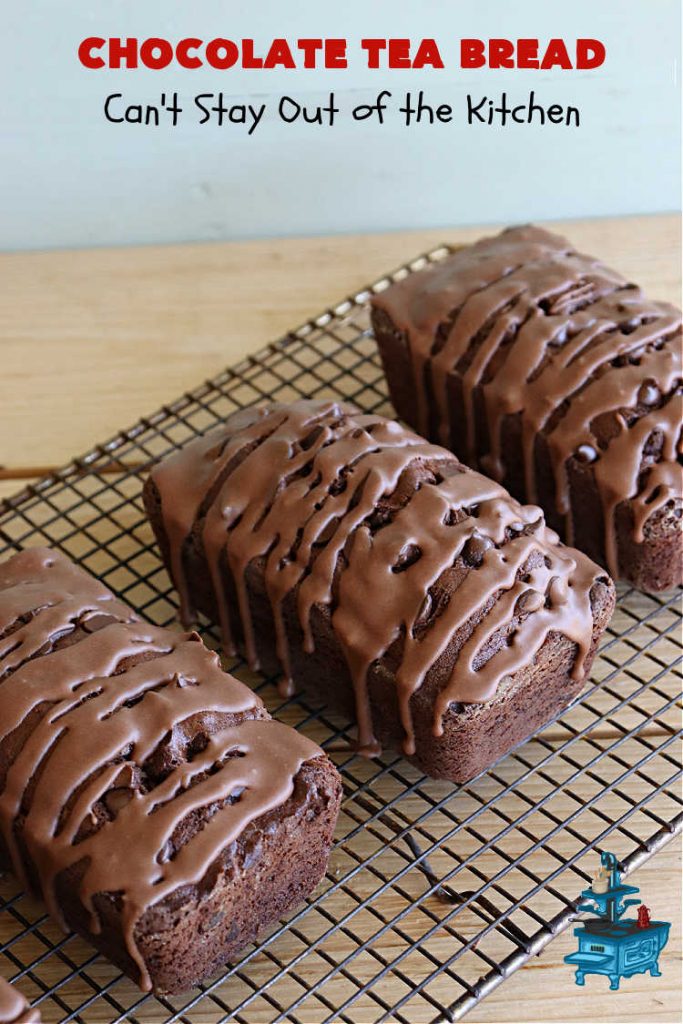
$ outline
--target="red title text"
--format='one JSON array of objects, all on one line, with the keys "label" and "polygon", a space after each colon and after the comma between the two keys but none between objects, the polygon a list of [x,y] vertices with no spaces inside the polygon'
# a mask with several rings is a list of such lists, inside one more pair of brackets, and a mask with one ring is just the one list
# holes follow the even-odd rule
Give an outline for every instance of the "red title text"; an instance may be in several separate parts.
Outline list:
[{"label": "red title text", "polygon": [[[344,69],[348,67],[349,41],[339,38],[303,38],[293,41],[278,37],[265,44],[257,44],[254,39],[235,40],[219,37],[206,40],[190,36],[173,42],[167,38],[105,37],[92,36],[83,39],[78,48],[78,59],[83,67],[93,70],[128,70],[140,68],[159,70],[171,67],[193,70],[207,67],[218,70],[238,68],[250,70]],[[488,39],[462,38],[453,46],[440,46],[435,39],[366,38],[357,43],[361,63],[369,69],[425,69],[444,70],[450,63],[462,69],[590,70],[600,67],[606,59],[605,45],[597,39],[581,38],[575,40],[524,38],[515,39],[493,38]]]}]

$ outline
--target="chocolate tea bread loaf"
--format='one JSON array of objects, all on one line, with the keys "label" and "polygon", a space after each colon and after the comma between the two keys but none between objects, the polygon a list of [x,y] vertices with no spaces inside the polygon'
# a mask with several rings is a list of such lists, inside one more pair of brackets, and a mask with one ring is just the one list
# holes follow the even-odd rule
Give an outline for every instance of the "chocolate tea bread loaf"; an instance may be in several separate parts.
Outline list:
[{"label": "chocolate tea bread loaf", "polygon": [[393,402],[400,416],[426,436],[450,448],[460,459],[502,483],[517,499],[541,504],[550,526],[610,571],[647,591],[660,591],[681,583],[683,515],[681,453],[683,405],[681,359],[681,312],[670,305],[646,299],[641,290],[592,258],[577,253],[567,240],[537,227],[517,227],[464,248],[387,288],[373,299],[372,321]]},{"label": "chocolate tea bread loaf", "polygon": [[599,638],[609,619],[615,601],[611,581],[587,557],[560,544],[537,507],[521,506],[499,485],[462,466],[454,456],[391,421],[330,402],[304,402],[240,411],[219,429],[166,458],[154,468],[145,486],[145,504],[167,565],[178,589],[186,623],[197,608],[221,624],[226,651],[242,645],[252,666],[301,685],[357,717],[360,750],[374,754],[382,743],[401,750],[429,775],[460,781],[470,778],[556,715],[582,688]]},{"label": "chocolate tea bread loaf", "polygon": [[144,988],[177,993],[208,977],[274,920],[312,890],[324,873],[340,799],[340,783],[336,769],[314,742],[270,718],[256,694],[221,669],[217,656],[205,648],[197,634],[182,634],[143,623],[101,584],[54,551],[28,548],[0,566],[0,869],[11,868],[28,889],[43,898],[54,918],[82,934]]}]

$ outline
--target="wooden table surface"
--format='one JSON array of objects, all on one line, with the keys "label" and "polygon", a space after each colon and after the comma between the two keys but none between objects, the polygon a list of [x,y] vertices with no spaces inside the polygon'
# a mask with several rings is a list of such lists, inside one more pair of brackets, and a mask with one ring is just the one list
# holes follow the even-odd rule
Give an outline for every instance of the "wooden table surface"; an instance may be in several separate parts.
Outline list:
[{"label": "wooden table surface", "polygon": [[[0,499],[205,379],[413,256],[443,241],[473,241],[480,229],[447,229],[378,235],[40,253],[0,254],[0,331],[3,379],[0,442]],[[672,921],[671,937],[661,964],[662,978],[637,975],[613,993],[593,977],[579,995],[561,958],[575,947],[569,930],[468,1016],[473,1021],[679,1021],[681,1017],[681,843],[672,843],[634,876],[656,918]],[[653,296],[680,303],[680,230],[677,216],[660,216],[570,222],[557,225],[580,249],[593,253],[643,285]]]}]

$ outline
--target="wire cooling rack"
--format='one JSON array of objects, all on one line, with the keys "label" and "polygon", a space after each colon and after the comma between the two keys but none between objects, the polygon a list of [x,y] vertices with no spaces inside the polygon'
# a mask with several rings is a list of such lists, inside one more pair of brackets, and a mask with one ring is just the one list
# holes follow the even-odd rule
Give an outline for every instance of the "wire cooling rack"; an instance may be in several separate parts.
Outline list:
[{"label": "wire cooling rack", "polygon": [[[557,721],[467,785],[457,786],[424,778],[408,763],[389,753],[372,762],[350,754],[350,723],[302,699],[280,701],[272,680],[253,675],[240,660],[227,667],[256,687],[275,716],[303,729],[330,751],[343,774],[345,797],[328,874],[311,898],[214,980],[177,998],[145,995],[78,937],[62,935],[37,903],[23,894],[8,876],[0,884],[0,974],[12,979],[39,1006],[46,1022],[213,1022],[320,1024],[324,1022],[416,1024],[457,1020],[569,925],[603,847],[616,852],[627,874],[657,851],[681,828],[681,797],[675,784],[679,775],[681,613],[676,597],[654,598],[621,587],[617,609],[584,694]],[[0,557],[26,546],[46,543],[64,550],[155,623],[173,623],[177,605],[142,511],[141,486],[151,462],[242,407],[266,399],[338,396],[366,409],[392,414],[366,308],[370,293],[447,254],[445,247],[424,255],[181,398],[0,506]]]}]

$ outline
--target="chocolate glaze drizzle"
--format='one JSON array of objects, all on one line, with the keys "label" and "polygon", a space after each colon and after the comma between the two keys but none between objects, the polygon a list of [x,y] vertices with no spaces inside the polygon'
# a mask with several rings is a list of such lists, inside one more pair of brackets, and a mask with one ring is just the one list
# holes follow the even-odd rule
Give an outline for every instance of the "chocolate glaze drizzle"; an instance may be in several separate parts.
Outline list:
[{"label": "chocolate glaze drizzle", "polygon": [[[181,634],[142,623],[102,585],[53,550],[29,548],[0,566],[0,743],[10,755],[6,771],[0,777],[0,830],[17,876],[44,899],[52,915],[65,925],[57,894],[60,874],[79,866],[78,892],[94,936],[101,930],[97,907],[97,894],[117,894],[127,949],[139,969],[141,988],[150,988],[150,976],[136,943],[136,926],[147,909],[180,887],[200,883],[210,866],[251,821],[288,800],[302,762],[322,754],[316,745],[292,729],[271,720],[253,691],[221,671],[217,656],[205,648],[196,634]],[[182,822],[198,808],[210,809],[208,819],[187,839],[180,839]],[[174,768],[161,773],[153,767],[162,749],[174,749]]]},{"label": "chocolate glaze drizzle", "polygon": [[[291,685],[288,643],[282,611],[283,599],[294,592],[307,653],[315,649],[310,615],[314,606],[327,606],[354,683],[360,750],[376,753],[367,683],[369,669],[402,637],[402,655],[395,675],[407,754],[416,750],[410,701],[456,633],[463,639],[452,675],[435,704],[433,730],[440,736],[446,710],[452,702],[481,703],[493,698],[501,681],[531,661],[551,631],[562,634],[576,643],[575,677],[579,675],[593,635],[590,590],[600,571],[584,556],[559,544],[537,507],[520,505],[499,485],[462,466],[447,450],[431,445],[397,423],[329,402],[300,402],[289,406],[275,405],[238,414],[218,430],[165,459],[152,472],[170,551],[171,571],[186,614],[192,611],[185,561],[188,542],[200,546],[207,561],[227,650],[232,650],[238,615],[249,661],[259,667],[245,573],[253,560],[264,559],[264,579],[276,626],[277,650],[288,690]],[[432,607],[435,589],[446,580],[454,592],[444,608]],[[237,595],[237,608],[227,595],[226,568]]]},{"label": "chocolate glaze drizzle", "polygon": [[[621,501],[631,500],[634,541],[642,543],[646,519],[681,495],[683,474],[679,461],[683,412],[681,356],[681,313],[671,305],[646,299],[641,290],[595,260],[576,252],[564,238],[532,226],[513,228],[457,251],[441,262],[390,287],[372,300],[406,336],[412,362],[416,404],[415,426],[426,436],[433,434],[467,462],[502,482],[509,476],[502,454],[506,417],[521,414],[524,485],[516,494],[522,500],[537,502],[537,438],[543,434],[550,454],[557,511],[565,521],[565,538],[572,543],[568,460],[591,461],[603,507],[605,563],[614,577],[619,575],[614,512]],[[454,418],[462,402],[466,430],[459,430]],[[460,383],[457,403],[450,391],[456,378]],[[659,450],[654,459],[646,451],[652,441]]]},{"label": "chocolate glaze drizzle", "polygon": [[0,1024],[41,1024],[41,1018],[38,1009],[32,1009],[21,993],[4,979],[0,977]]}]

